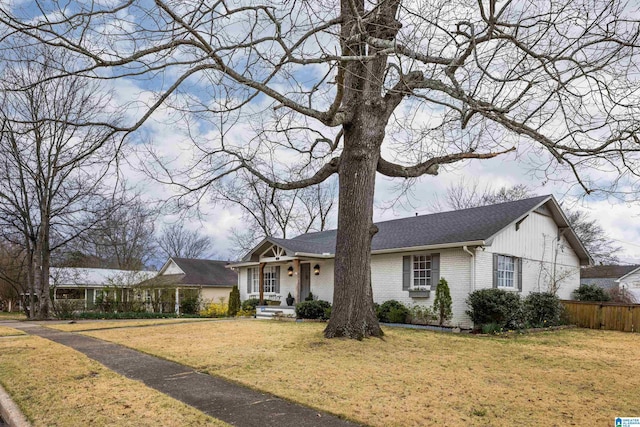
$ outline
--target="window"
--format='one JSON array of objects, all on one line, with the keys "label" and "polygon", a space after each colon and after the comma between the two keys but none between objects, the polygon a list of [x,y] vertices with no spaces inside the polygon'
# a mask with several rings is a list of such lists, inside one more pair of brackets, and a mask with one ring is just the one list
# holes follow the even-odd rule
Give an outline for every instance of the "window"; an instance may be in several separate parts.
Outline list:
[{"label": "window", "polygon": [[[264,266],[264,293],[274,293],[278,292],[278,288],[277,284],[278,280],[277,269],[279,267],[273,266]],[[251,268],[250,279],[250,293],[260,293],[259,272],[259,267],[254,267],[256,268]]]},{"label": "window", "polygon": [[431,285],[431,256],[423,254],[421,255],[413,255],[413,272],[412,289],[418,289],[423,290],[428,289]]},{"label": "window", "polygon": [[251,292],[254,293],[259,293],[259,268],[251,268],[251,276],[250,274],[251,282]]},{"label": "window", "polygon": [[507,256],[501,255],[497,255],[497,288],[516,288],[516,262],[514,257]]},{"label": "window", "polygon": [[264,268],[264,293],[276,293],[276,281],[277,283],[276,267],[271,266]]}]

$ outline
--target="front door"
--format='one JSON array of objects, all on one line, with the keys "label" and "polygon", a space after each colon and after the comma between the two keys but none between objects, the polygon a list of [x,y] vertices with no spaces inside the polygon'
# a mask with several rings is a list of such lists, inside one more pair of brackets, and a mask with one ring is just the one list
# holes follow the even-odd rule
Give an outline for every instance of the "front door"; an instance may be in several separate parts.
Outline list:
[{"label": "front door", "polygon": [[301,263],[300,266],[300,302],[304,301],[307,296],[309,295],[310,291],[310,263]]}]

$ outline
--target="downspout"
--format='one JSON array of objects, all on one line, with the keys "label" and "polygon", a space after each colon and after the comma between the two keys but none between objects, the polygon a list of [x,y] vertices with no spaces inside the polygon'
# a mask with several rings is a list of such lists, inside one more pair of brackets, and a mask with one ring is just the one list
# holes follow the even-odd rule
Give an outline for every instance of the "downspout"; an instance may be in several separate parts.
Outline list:
[{"label": "downspout", "polygon": [[475,291],[476,288],[475,283],[475,256],[473,252],[468,249],[468,245],[467,247],[466,245],[462,247],[464,251],[470,255],[471,259],[471,266],[470,270],[471,274],[471,283],[470,290],[471,292]]}]

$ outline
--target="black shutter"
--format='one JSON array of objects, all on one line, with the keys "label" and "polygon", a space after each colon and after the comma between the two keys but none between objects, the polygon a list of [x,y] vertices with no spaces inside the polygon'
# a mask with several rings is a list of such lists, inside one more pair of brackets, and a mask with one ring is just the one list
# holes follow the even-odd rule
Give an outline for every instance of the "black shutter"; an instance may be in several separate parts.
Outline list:
[{"label": "black shutter", "polygon": [[280,266],[276,266],[275,269],[275,291],[276,293],[280,293]]},{"label": "black shutter", "polygon": [[402,289],[405,290],[409,290],[411,286],[410,284],[411,278],[411,260],[412,256],[403,256],[403,276]]},{"label": "black shutter", "polygon": [[249,295],[252,291],[252,276],[253,268],[247,268],[247,292]]},{"label": "black shutter", "polygon": [[516,260],[518,272],[517,270],[517,287],[520,292],[522,292],[523,287],[522,278],[523,274],[522,273],[522,264],[523,266],[522,258],[517,258]]},{"label": "black shutter", "polygon": [[493,282],[492,287],[497,289],[498,285],[498,254],[493,254]]},{"label": "black shutter", "polygon": [[435,291],[439,282],[440,278],[440,253],[431,254],[431,290]]}]

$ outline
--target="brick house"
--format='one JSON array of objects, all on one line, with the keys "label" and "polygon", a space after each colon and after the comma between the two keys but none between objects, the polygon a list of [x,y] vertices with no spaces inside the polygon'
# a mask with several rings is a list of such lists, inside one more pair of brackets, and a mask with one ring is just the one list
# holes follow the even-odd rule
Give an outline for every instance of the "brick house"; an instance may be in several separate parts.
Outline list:
[{"label": "brick house", "polygon": [[[446,278],[450,287],[453,303],[453,325],[471,327],[467,314],[466,297],[474,290],[493,287],[520,293],[524,296],[531,292],[554,291],[560,298],[567,299],[580,282],[580,265],[591,265],[591,257],[569,224],[561,208],[553,196],[548,195],[517,201],[461,210],[405,218],[377,223],[379,231],[373,238],[371,264],[373,296],[377,304],[393,298],[409,306],[416,304],[432,306],[435,288],[440,278]],[[333,301],[333,273],[336,230],[302,234],[292,239],[266,238],[240,261],[230,265],[238,274],[238,281],[242,299],[260,297],[261,291],[266,299],[281,301],[282,310],[287,310],[285,299],[290,292],[297,303],[311,292],[319,299]]]}]

